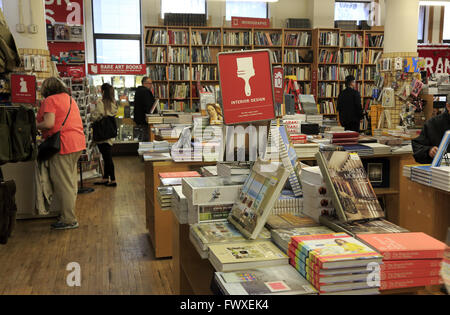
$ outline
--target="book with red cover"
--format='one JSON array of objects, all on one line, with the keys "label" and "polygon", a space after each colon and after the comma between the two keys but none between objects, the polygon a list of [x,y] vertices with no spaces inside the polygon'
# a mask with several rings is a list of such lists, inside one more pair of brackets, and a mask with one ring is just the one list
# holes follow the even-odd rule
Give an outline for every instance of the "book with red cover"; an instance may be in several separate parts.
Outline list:
[{"label": "book with red cover", "polygon": [[381,271],[381,279],[382,281],[399,279],[422,278],[429,277],[434,277],[439,276],[440,271],[440,267],[436,267],[438,268],[424,269],[417,269],[397,270],[385,271]]},{"label": "book with red cover", "polygon": [[380,281],[380,290],[389,290],[402,288],[415,287],[429,286],[434,285],[438,285],[442,283],[442,280],[439,275],[434,277],[412,278],[406,279],[388,280],[384,281]]},{"label": "book with red cover", "polygon": [[331,143],[341,144],[346,143],[358,143],[359,138],[357,137],[353,137],[351,138],[333,138],[331,141]]},{"label": "book with red cover", "polygon": [[350,131],[327,131],[329,132],[325,132],[324,137],[329,139],[344,138],[357,138],[359,137],[359,133],[358,132]]},{"label": "book with red cover", "polygon": [[169,172],[159,173],[160,178],[176,178],[193,177],[201,177],[201,175],[196,171],[185,171],[183,172]]},{"label": "book with red cover", "polygon": [[402,271],[412,269],[430,269],[439,268],[441,265],[441,259],[420,259],[418,260],[396,260],[384,261],[382,265],[380,265],[382,271]]},{"label": "book with red cover", "polygon": [[383,255],[383,260],[397,260],[420,259],[442,259],[446,246],[445,244],[422,232],[413,232],[409,233],[377,234],[357,234],[357,238],[363,241],[373,247]]}]

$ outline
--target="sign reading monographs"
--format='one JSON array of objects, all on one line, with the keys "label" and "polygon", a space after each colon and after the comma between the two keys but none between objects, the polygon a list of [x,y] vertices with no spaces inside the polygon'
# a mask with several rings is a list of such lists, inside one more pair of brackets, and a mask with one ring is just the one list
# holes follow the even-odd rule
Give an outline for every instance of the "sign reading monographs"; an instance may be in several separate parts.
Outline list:
[{"label": "sign reading monographs", "polygon": [[218,63],[220,78],[224,124],[229,125],[259,121],[270,120],[275,118],[274,99],[271,58],[269,50],[254,50],[250,51],[218,53]]}]

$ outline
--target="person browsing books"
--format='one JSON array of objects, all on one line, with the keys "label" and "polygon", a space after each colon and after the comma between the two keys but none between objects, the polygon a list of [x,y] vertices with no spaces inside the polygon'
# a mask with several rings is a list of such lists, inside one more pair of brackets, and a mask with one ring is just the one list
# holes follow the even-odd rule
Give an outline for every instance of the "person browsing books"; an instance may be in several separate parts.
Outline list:
[{"label": "person browsing books", "polygon": [[345,84],[346,88],[339,94],[337,108],[340,124],[347,130],[359,132],[360,130],[360,121],[363,116],[363,112],[361,104],[361,97],[359,92],[355,88],[355,80],[354,76],[350,75],[345,78]]},{"label": "person browsing books", "polygon": [[[99,120],[105,116],[110,116],[114,117],[117,113],[117,105],[114,96],[114,89],[109,83],[104,83],[101,87],[102,96],[101,100],[97,102],[95,110],[91,114],[92,120],[95,121]],[[103,185],[113,187],[117,186],[115,176],[115,172],[114,165],[112,157],[112,148],[114,139],[107,139],[107,140],[98,142],[96,143],[102,155],[104,162],[104,172],[102,181],[96,182],[93,184],[99,185]]]},{"label": "person browsing books", "polygon": [[[148,131],[148,126],[146,120],[146,114],[149,114],[153,105],[155,100],[152,90],[153,85],[152,81],[149,77],[145,76],[142,80],[142,86],[138,87],[135,94],[134,109],[134,120],[138,126],[141,131],[140,141],[147,141],[149,136]],[[155,109],[156,113],[159,109]]]},{"label": "person browsing books", "polygon": [[[440,143],[446,131],[450,129],[450,92],[447,97],[446,109],[444,113],[434,117],[428,120],[425,124],[419,136],[412,140],[413,154],[414,158],[417,163],[426,164],[431,164],[437,152]],[[447,149],[448,153],[450,149],[450,145]]]}]

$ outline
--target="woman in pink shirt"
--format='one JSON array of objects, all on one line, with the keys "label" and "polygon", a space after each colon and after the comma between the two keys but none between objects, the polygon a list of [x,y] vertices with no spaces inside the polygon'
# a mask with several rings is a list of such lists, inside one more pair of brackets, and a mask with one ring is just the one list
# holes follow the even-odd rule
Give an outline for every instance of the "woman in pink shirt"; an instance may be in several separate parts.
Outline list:
[{"label": "woman in pink shirt", "polygon": [[77,103],[72,99],[66,86],[59,78],[51,77],[44,81],[41,88],[41,94],[45,99],[41,105],[37,117],[37,128],[41,130],[44,138],[51,136],[61,128],[63,122],[67,116],[66,122],[60,131],[61,141],[61,151],[48,160],[50,178],[53,188],[53,200],[56,204],[56,209],[61,211],[60,219],[55,223],[50,226],[55,229],[71,229],[79,227],[75,212],[75,205],[77,193],[77,162],[83,150],[86,149],[86,144],[82,121]]}]

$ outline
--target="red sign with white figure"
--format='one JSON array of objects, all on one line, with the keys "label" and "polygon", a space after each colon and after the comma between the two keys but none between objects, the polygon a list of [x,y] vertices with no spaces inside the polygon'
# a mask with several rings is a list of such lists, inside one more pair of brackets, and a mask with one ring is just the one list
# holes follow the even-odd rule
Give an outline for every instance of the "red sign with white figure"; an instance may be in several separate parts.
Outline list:
[{"label": "red sign with white figure", "polygon": [[275,102],[279,104],[283,103],[284,83],[283,74],[284,76],[284,71],[283,67],[279,66],[277,66],[273,68],[273,78],[274,94]]},{"label": "red sign with white figure", "polygon": [[146,64],[88,64],[88,73],[94,75],[146,75]]},{"label": "red sign with white figure", "polygon": [[234,28],[270,28],[270,19],[259,18],[239,17],[232,17],[231,20],[231,26]]},{"label": "red sign with white figure", "polygon": [[11,99],[12,103],[33,104],[33,106],[36,102],[36,77],[32,75],[27,75],[11,74]]},{"label": "red sign with white figure", "polygon": [[268,120],[275,118],[272,70],[269,50],[256,50],[252,51],[244,51],[218,54],[218,62],[220,77],[224,123],[228,125],[257,121]]}]

